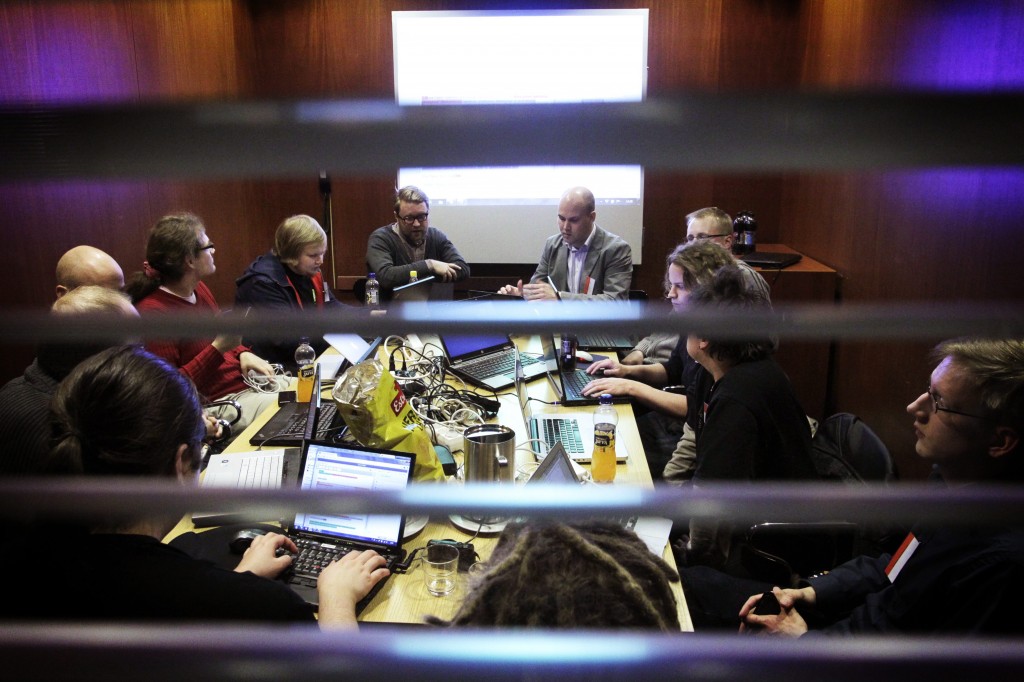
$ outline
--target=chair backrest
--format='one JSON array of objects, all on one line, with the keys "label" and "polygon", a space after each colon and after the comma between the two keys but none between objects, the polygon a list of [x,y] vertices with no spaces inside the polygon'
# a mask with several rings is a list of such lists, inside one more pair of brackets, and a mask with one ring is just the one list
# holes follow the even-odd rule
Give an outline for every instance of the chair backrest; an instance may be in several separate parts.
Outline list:
[{"label": "chair backrest", "polygon": [[633,289],[628,290],[628,300],[646,301],[648,300],[648,296],[645,290]]},{"label": "chair backrest", "polygon": [[870,428],[857,416],[847,413],[836,413],[822,422],[812,442],[815,465],[820,475],[827,480],[839,480],[847,482],[863,482],[867,481],[888,482],[897,478],[894,461],[886,446]]}]

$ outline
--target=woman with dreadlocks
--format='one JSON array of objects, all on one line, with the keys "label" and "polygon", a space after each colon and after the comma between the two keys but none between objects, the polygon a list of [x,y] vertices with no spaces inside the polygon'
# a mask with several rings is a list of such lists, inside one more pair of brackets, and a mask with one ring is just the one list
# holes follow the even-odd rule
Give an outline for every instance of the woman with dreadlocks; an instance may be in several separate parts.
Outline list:
[{"label": "woman with dreadlocks", "polygon": [[488,563],[490,567],[471,588],[469,594],[452,620],[430,619],[431,623],[443,625],[496,626],[529,626],[559,628],[650,628],[678,632],[680,628],[676,601],[669,583],[679,581],[678,574],[659,557],[655,556],[635,534],[618,524],[600,521],[570,524],[535,522],[509,525],[502,534]]}]

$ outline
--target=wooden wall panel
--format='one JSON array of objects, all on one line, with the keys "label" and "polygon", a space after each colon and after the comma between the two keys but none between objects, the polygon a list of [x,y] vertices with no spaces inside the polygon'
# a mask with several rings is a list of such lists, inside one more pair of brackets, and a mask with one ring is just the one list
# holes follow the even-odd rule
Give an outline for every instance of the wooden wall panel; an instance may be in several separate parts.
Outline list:
[{"label": "wooden wall panel", "polygon": [[130,2],[135,54],[137,59],[140,97],[144,99],[187,99],[236,98],[242,94],[241,85],[249,82],[239,61],[248,57],[239,53],[236,43],[235,3],[230,0],[164,0],[160,2]]},{"label": "wooden wall panel", "polygon": [[[1024,248],[1019,216],[1024,215],[1024,168],[1006,169],[950,169],[798,175],[785,183],[780,239],[837,269],[841,275],[844,302],[929,301],[939,305],[953,301],[980,300],[1024,301],[1024,282],[1016,257]],[[1024,80],[1024,57],[1018,43],[1024,29],[1024,7],[1018,3],[838,2],[823,0],[804,4],[803,23],[805,51],[800,84],[804,88],[1019,87]],[[892,449],[904,474],[920,478],[929,470],[914,454],[914,440],[905,406],[924,390],[931,367],[925,356],[932,343],[877,342],[836,344],[834,407],[862,415]]]},{"label": "wooden wall panel", "polygon": [[123,2],[112,0],[104,2],[22,2],[0,2],[0,102],[29,101],[64,102],[101,101],[132,101],[137,95],[137,79],[129,10]]}]

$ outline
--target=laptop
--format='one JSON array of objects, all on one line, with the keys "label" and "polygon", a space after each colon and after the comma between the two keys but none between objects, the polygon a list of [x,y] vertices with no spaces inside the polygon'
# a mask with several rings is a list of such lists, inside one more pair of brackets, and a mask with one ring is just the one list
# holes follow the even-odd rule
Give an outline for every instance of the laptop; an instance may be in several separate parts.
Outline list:
[{"label": "laptop", "polygon": [[451,301],[454,297],[454,282],[445,282],[437,280],[432,275],[393,289],[391,293],[391,301],[404,303],[413,302],[442,301]]},{"label": "laptop", "polygon": [[577,336],[578,346],[581,350],[605,350],[624,351],[631,350],[636,344],[636,340],[629,336],[620,334],[604,333],[594,333],[592,334],[582,334]]},{"label": "laptop", "polygon": [[[562,405],[569,406],[597,405],[600,401],[600,395],[587,396],[583,394],[584,387],[597,377],[586,372],[586,367],[593,363],[577,360],[576,367],[571,371],[564,371],[560,354],[555,351],[557,346],[552,335],[541,335],[541,339],[544,357],[552,353],[555,359],[554,367],[549,367],[548,377],[558,396]],[[625,396],[613,396],[613,403],[622,403],[629,402],[629,398]],[[594,362],[607,358],[606,356],[593,355]]]},{"label": "laptop", "polygon": [[[449,370],[456,376],[469,383],[495,391],[513,386],[515,382],[515,365],[517,354],[516,346],[507,335],[440,336],[441,345],[449,361]],[[543,375],[549,368],[543,361],[531,356],[525,356],[522,360],[525,378],[529,380]]]},{"label": "laptop", "polygon": [[771,252],[756,252],[745,254],[739,258],[749,265],[760,267],[766,269],[782,269],[796,263],[802,259],[802,255],[795,253]]},{"label": "laptop", "polygon": [[523,303],[526,300],[521,296],[505,294],[501,294],[494,291],[474,290],[471,289],[466,292],[465,301],[490,301],[513,302]]},{"label": "laptop", "polygon": [[339,355],[323,354],[317,360],[317,364],[321,366],[322,385],[326,386],[332,381],[343,374],[349,368],[374,356],[383,341],[383,337],[377,337],[369,341],[358,335],[352,334],[325,334],[323,338],[337,351]]},{"label": "laptop", "polygon": [[[517,352],[515,372],[515,386],[520,408],[530,439],[538,443],[536,450],[541,453],[537,460],[545,458],[552,448],[560,444],[573,461],[583,463],[591,463],[594,437],[592,412],[562,412],[551,414],[533,414],[530,405],[526,379],[522,374],[523,369]],[[623,461],[627,459],[628,453],[623,443],[617,437],[616,442],[616,461]]]},{"label": "laptop", "polygon": [[321,368],[318,363],[315,367],[313,388],[310,403],[291,402],[283,404],[273,416],[249,440],[250,445],[291,446],[300,447],[304,441],[313,438],[320,440],[341,434],[346,426],[333,400],[322,401]]},{"label": "laptop", "polygon": [[[291,566],[280,579],[285,582],[309,604],[318,605],[316,583],[320,570],[334,558],[349,551],[374,550],[386,559],[389,570],[406,556],[402,546],[405,520],[403,515],[349,514],[338,516],[316,513],[298,513],[284,528],[286,534],[300,549]],[[415,454],[345,444],[311,441],[304,447],[300,485],[301,490],[336,490],[341,491],[404,490],[412,478]],[[383,586],[386,579],[378,582],[366,597],[357,604],[357,613],[361,612]]]},{"label": "laptop", "polygon": [[[526,484],[579,484],[583,483],[561,444],[557,442],[551,449]],[[631,514],[611,519],[621,524],[624,528],[634,531],[645,543],[650,551],[658,556],[662,556],[671,531],[672,521],[665,518],[640,516]]]}]

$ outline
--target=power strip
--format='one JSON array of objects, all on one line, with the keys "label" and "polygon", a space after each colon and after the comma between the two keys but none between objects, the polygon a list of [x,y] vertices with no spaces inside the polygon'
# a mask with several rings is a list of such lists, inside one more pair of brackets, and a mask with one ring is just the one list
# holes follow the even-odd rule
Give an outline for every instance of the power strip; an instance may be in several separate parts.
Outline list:
[{"label": "power strip", "polygon": [[432,440],[436,444],[446,446],[451,452],[462,451],[464,448],[464,438],[462,433],[458,430],[444,424],[434,424]]}]

